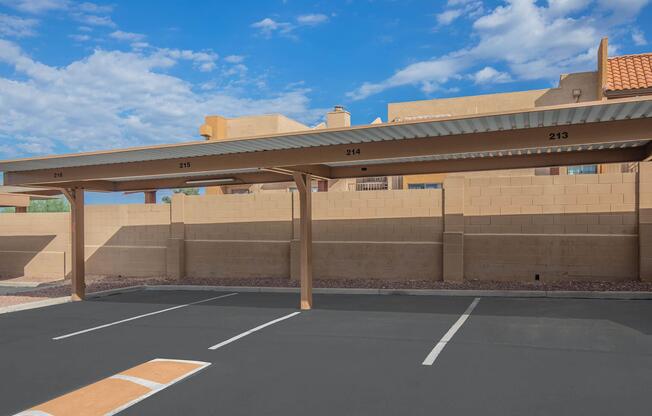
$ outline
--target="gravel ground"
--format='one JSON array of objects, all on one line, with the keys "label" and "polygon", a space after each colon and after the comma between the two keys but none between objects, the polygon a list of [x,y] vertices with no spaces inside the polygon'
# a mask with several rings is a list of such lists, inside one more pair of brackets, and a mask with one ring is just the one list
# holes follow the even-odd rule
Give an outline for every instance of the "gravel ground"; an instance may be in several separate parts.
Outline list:
[{"label": "gravel ground", "polygon": [[[621,282],[586,282],[574,281],[552,282],[514,282],[480,281],[447,282],[435,281],[398,281],[394,282],[370,279],[366,280],[356,279],[352,280],[340,279],[315,279],[313,283],[315,288],[371,288],[394,289],[441,289],[474,290],[531,290],[554,291],[652,291],[652,282],[625,281]],[[161,278],[109,278],[87,278],[87,293],[123,287],[138,285],[160,285],[171,284],[200,285],[266,287],[298,287],[299,281],[274,278],[245,279],[185,278],[180,280]],[[68,283],[64,283],[53,286],[37,288],[32,291],[22,292],[18,295],[0,295],[0,307],[70,295],[70,288]]]}]

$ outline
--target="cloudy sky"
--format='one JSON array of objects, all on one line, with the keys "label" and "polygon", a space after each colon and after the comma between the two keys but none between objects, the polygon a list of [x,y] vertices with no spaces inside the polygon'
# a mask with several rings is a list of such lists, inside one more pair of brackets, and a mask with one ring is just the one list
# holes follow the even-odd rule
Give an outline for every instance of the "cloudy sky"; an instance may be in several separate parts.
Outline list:
[{"label": "cloudy sky", "polygon": [[140,1],[81,2],[74,0],[0,0],[0,159],[200,139],[196,132],[205,114],[237,115],[279,112],[311,125],[319,123],[329,107],[339,103],[351,110],[354,124],[367,124],[379,115],[385,121],[388,102],[543,88],[555,85],[560,73],[595,69],[597,44],[603,35],[611,38],[611,55],[652,51],[652,0],[516,0],[506,1],[450,0],[446,1],[380,0],[305,1],[279,0],[226,2]]}]

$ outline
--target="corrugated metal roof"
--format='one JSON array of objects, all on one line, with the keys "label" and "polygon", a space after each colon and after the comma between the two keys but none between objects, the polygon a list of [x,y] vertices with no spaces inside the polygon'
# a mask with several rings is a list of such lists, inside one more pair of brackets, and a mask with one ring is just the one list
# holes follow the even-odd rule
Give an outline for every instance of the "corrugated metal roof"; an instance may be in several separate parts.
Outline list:
[{"label": "corrugated metal roof", "polygon": [[335,145],[432,137],[434,141],[439,136],[524,129],[532,127],[544,127],[652,117],[652,99],[638,99],[625,101],[582,104],[514,113],[422,121],[396,124],[385,124],[338,130],[321,130],[239,140],[198,142],[184,144],[120,150],[104,152],[0,162],[0,171],[11,172],[59,168],[100,165],[217,155],[221,155]]}]

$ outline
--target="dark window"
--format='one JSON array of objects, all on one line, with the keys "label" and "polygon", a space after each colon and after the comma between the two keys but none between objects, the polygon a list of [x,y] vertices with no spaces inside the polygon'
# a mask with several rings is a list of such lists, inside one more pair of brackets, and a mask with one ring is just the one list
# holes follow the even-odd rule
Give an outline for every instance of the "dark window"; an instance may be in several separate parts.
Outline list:
[{"label": "dark window", "polygon": [[442,185],[441,183],[412,183],[408,184],[408,189],[412,190],[415,189],[441,189]]}]

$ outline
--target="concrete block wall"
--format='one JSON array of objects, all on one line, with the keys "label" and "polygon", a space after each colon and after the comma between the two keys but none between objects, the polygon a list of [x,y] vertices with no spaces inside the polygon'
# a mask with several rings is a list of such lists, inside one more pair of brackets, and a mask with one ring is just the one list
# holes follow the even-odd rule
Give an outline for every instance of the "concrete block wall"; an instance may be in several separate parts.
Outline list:
[{"label": "concrete block wall", "polygon": [[[313,277],[321,279],[338,278],[400,280],[442,280],[442,190],[393,190],[389,191],[338,192],[313,193]],[[292,263],[291,272],[292,278],[298,278],[299,226],[298,195],[294,195],[293,208],[294,228],[291,255]]]},{"label": "concrete block wall", "polygon": [[199,197],[179,197],[173,201],[173,205],[184,204],[183,220],[185,232],[184,267],[183,275],[187,276],[209,278],[246,278],[269,277],[288,278],[290,274],[290,243],[292,236],[292,195],[287,193],[259,193],[240,195],[211,195]]},{"label": "concrete block wall", "polygon": [[5,278],[25,277],[36,281],[40,280],[63,279],[70,268],[69,243],[70,245],[69,218],[69,213],[37,213],[32,214],[0,214],[0,279]]},{"label": "concrete block wall", "polygon": [[[614,173],[575,176],[449,175],[442,190],[421,190],[313,193],[314,277],[319,278],[372,278],[392,280],[535,280],[585,279],[600,280],[652,280],[652,162],[639,165],[639,173]],[[195,277],[216,278],[297,277],[298,261],[298,199],[292,193],[263,193],[246,195],[174,196],[172,204],[146,205],[88,206],[86,210],[87,274],[95,275]],[[68,213],[44,214],[0,214],[0,278],[23,276],[38,278],[61,278],[70,272]]]},{"label": "concrete block wall", "polygon": [[166,248],[170,233],[170,206],[166,204],[144,204],[142,205],[90,205],[85,208],[86,269],[87,275],[116,275],[131,277],[164,276],[166,272]]},{"label": "concrete block wall", "polygon": [[638,280],[638,246],[637,175],[633,173],[610,173],[589,175],[504,177],[473,177],[465,179],[464,206],[464,259],[466,279],[499,280],[534,280],[538,274],[540,280],[586,279],[593,280]]}]

